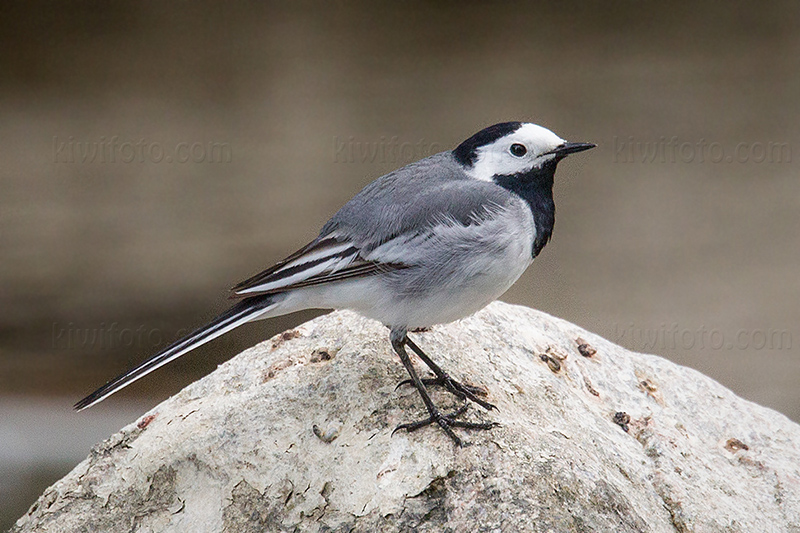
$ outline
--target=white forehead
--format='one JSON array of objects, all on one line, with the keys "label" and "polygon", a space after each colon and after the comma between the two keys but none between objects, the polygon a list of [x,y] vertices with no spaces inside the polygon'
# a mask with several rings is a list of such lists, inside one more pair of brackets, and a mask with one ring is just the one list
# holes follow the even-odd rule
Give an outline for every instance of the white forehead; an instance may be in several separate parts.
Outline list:
[{"label": "white forehead", "polygon": [[[529,151],[533,151],[537,155],[554,149],[564,143],[565,141],[548,129],[536,124],[529,123],[525,123],[515,132],[505,138],[509,143],[520,142],[526,145]],[[505,140],[501,138],[497,142]]]},{"label": "white forehead", "polygon": [[[529,170],[540,165],[554,157],[551,155],[540,157],[539,156],[554,149],[566,142],[548,129],[532,123],[524,123],[516,131],[499,138],[493,142],[477,149],[477,156],[469,174],[474,178],[489,181],[496,175],[511,175]],[[527,154],[523,157],[515,157],[510,152],[510,147],[514,144],[523,144],[527,149]]]}]

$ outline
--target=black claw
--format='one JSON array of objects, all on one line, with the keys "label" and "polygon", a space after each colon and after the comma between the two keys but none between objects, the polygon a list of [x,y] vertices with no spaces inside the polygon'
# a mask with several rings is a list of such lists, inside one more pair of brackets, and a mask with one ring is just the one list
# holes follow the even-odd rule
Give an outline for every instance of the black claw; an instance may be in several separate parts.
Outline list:
[{"label": "black claw", "polygon": [[[409,379],[405,379],[398,383],[396,387],[395,386],[395,391],[396,391],[401,387],[405,385],[414,385],[413,380]],[[423,382],[424,384],[424,379]]]}]

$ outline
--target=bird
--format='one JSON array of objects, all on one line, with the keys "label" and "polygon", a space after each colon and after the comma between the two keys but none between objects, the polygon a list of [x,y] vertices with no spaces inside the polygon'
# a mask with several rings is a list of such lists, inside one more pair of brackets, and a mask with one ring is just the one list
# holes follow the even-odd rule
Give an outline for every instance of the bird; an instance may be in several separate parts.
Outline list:
[{"label": "bird", "polygon": [[[555,168],[566,156],[596,147],[591,143],[565,141],[548,129],[533,123],[514,121],[490,125],[463,141],[453,150],[440,152],[395,170],[371,182],[335,213],[311,242],[273,266],[232,287],[230,296],[237,302],[214,319],[86,396],[73,406],[79,411],[90,407],[137,380],[194,349],[246,323],[308,309],[348,309],[388,326],[390,344],[410,377],[398,385],[411,384],[416,388],[429,415],[421,420],[396,426],[395,430],[413,431],[429,425],[439,426],[458,447],[464,444],[453,428],[488,430],[498,425],[493,422],[472,422],[460,419],[470,401],[490,411],[496,407],[484,399],[486,389],[459,382],[437,365],[407,334],[472,315],[506,292],[540,253],[551,238],[556,218],[553,192]],[[444,413],[433,402],[427,387],[442,386],[463,403],[454,412]],[[421,379],[412,363],[406,347],[416,354],[436,377]]]}]

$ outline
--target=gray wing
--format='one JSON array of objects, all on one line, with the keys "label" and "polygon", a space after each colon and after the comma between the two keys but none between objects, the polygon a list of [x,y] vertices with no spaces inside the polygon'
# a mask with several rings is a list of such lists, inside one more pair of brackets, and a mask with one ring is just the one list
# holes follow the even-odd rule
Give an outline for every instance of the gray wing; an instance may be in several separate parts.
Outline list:
[{"label": "gray wing", "polygon": [[[513,195],[495,184],[471,179],[464,174],[449,152],[443,152],[409,165],[375,180],[343,206],[326,224],[317,238],[306,246],[272,267],[233,287],[233,298],[281,292],[297,288],[382,273],[414,266],[413,254],[406,258],[399,251],[405,243],[424,241],[435,227],[443,225],[470,225],[479,224],[510,205]],[[394,250],[390,257],[381,257],[382,253],[371,253],[379,248]]]}]

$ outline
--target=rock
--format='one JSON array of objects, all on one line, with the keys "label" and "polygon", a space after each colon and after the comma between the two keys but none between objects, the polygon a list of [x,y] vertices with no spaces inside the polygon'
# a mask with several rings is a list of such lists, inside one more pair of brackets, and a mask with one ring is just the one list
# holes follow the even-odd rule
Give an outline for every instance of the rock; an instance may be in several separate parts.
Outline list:
[{"label": "rock", "polygon": [[[387,328],[349,312],[337,312],[317,319],[249,349],[101,443],[70,473],[47,490],[11,531],[17,532],[248,531],[518,531],[713,532],[800,531],[800,427],[779,413],[744,400],[702,374],[655,356],[629,352],[569,323],[523,307],[495,303],[472,317],[411,336],[455,378],[486,388],[499,410],[486,412],[472,406],[466,414],[472,420],[497,421],[502,425],[489,431],[457,431],[470,445],[458,449],[438,427],[391,434],[394,426],[426,415],[415,389],[394,386],[407,376],[389,345]],[[437,390],[433,398],[441,405],[458,405],[453,397]]]}]

